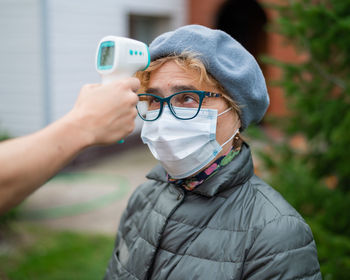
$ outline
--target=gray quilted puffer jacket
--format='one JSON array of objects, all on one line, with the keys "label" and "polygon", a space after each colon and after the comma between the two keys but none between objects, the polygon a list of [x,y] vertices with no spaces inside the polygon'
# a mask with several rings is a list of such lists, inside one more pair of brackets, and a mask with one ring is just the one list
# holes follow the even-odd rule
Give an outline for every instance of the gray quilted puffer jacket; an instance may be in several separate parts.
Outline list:
[{"label": "gray quilted puffer jacket", "polygon": [[189,279],[252,279],[260,280],[267,279],[321,279],[320,270],[315,243],[310,229],[301,216],[273,189],[253,174],[253,165],[249,148],[245,143],[240,153],[234,160],[191,192],[168,183],[166,173],[162,167],[158,166],[147,175],[148,181],[140,186],[131,197],[122,218],[118,232],[114,251],[104,279],[172,279],[176,280]]}]

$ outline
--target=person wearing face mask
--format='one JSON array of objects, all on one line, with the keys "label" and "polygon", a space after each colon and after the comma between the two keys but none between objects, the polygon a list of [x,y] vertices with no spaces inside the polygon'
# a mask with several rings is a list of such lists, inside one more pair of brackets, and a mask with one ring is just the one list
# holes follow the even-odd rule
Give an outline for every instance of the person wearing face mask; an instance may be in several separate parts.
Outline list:
[{"label": "person wearing face mask", "polygon": [[151,64],[147,70],[138,73],[143,93],[139,93],[138,114],[144,121],[141,137],[159,163],[147,176],[148,181],[140,186],[131,197],[120,223],[113,253],[105,275],[105,279],[302,279],[321,279],[316,247],[310,228],[299,214],[272,188],[255,175],[249,146],[239,135],[251,122],[259,122],[267,110],[269,99],[263,75],[255,59],[236,41],[226,33],[197,25],[189,25],[161,35],[150,44]]}]

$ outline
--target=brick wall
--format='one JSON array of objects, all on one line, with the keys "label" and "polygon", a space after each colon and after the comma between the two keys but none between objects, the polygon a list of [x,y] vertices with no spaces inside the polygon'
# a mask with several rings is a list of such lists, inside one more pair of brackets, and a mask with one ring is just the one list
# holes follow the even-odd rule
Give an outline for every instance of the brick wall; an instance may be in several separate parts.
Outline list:
[{"label": "brick wall", "polygon": [[[189,0],[188,5],[189,17],[188,22],[191,24],[199,24],[213,28],[215,28],[216,19],[220,6],[227,0]],[[285,104],[286,101],[280,88],[269,85],[270,82],[276,79],[280,76],[280,71],[275,67],[268,65],[263,67],[264,74],[267,81],[270,98],[270,107],[267,113],[276,116],[287,115],[287,110]],[[275,33],[267,32],[266,35],[266,44],[264,53],[280,60],[285,61],[300,61],[303,57],[297,54],[291,45],[286,44],[281,36]],[[274,11],[264,8],[269,23],[273,22],[277,15]],[[281,0],[258,0],[259,4],[270,3],[281,3]]]}]

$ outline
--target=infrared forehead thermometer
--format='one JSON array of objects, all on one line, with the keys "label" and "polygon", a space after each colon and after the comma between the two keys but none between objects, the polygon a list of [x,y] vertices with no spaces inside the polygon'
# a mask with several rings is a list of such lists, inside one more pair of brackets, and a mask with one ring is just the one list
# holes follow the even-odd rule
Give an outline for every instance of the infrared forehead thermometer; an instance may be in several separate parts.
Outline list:
[{"label": "infrared forehead thermometer", "polygon": [[144,70],[150,65],[150,55],[149,50],[146,44],[142,42],[124,37],[110,36],[106,36],[99,43],[96,54],[96,68],[102,79],[102,83],[105,84],[125,78],[130,77],[137,71]]}]

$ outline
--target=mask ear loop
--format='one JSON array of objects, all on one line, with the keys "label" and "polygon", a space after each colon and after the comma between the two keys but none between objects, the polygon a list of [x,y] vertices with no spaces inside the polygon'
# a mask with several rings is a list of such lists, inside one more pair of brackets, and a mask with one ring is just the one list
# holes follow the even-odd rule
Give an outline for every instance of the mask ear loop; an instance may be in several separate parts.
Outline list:
[{"label": "mask ear loop", "polygon": [[[239,127],[230,138],[221,145],[222,148],[224,146],[233,139],[237,134],[238,132],[239,134]],[[218,116],[218,117],[222,115],[231,110],[232,110],[232,107],[229,108],[225,110],[216,116]]]},{"label": "mask ear loop", "polygon": [[239,128],[237,128],[237,129],[231,137],[220,146],[222,147],[224,146],[229,142],[235,137],[238,132],[239,134]]},{"label": "mask ear loop", "polygon": [[232,110],[232,107],[229,108],[225,110],[216,116],[218,116],[218,117],[222,115],[231,110]]}]

